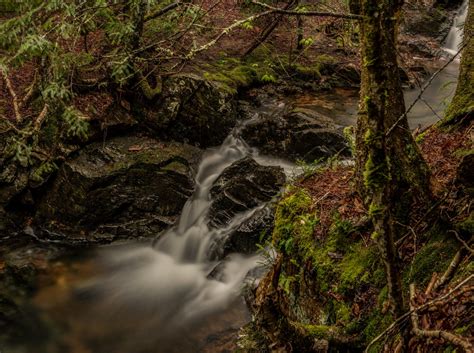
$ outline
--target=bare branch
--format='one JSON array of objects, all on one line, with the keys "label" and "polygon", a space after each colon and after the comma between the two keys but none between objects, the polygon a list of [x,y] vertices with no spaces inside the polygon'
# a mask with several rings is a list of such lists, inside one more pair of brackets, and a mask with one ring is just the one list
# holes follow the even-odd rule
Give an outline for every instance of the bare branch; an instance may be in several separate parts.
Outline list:
[{"label": "bare branch", "polygon": [[393,330],[403,322],[408,319],[411,315],[413,310],[418,312],[433,306],[440,302],[444,302],[447,299],[452,299],[455,293],[459,290],[466,284],[474,279],[474,274],[469,276],[461,282],[449,292],[426,303],[416,308],[412,309],[401,316],[397,319],[385,330],[370,342],[363,352],[368,353],[370,348],[387,334]]},{"label": "bare branch", "polygon": [[440,279],[436,281],[433,287],[435,291],[445,285],[452,277],[457,269],[463,258],[463,250],[462,248],[458,251],[457,251],[454,257],[450,263],[446,271],[445,272]]},{"label": "bare branch", "polygon": [[157,10],[150,14],[146,16],[145,17],[144,21],[146,22],[150,20],[154,19],[163,15],[174,9],[182,4],[180,1],[177,1],[177,2],[170,4],[161,9]]},{"label": "bare branch", "polygon": [[38,116],[35,121],[34,128],[34,130],[38,132],[40,129],[43,122],[46,117],[49,108],[48,104],[45,104],[42,110]]},{"label": "bare branch", "polygon": [[472,353],[474,352],[474,346],[466,339],[462,337],[446,331],[436,330],[423,330],[419,328],[417,311],[414,306],[415,288],[415,284],[411,283],[410,286],[410,307],[412,327],[412,332],[417,336],[428,338],[441,338],[457,346],[462,348],[465,352]]},{"label": "bare branch", "polygon": [[[459,242],[463,245],[466,250],[472,254],[474,254],[474,249],[471,248],[468,243],[463,240],[456,231],[452,230],[451,230],[447,232],[449,233],[453,233]],[[471,236],[471,240],[472,242],[472,238]]]},{"label": "bare branch", "polygon": [[467,40],[465,44],[438,70],[434,73],[421,89],[417,97],[399,118],[388,130],[384,136],[389,136],[390,134],[404,118],[406,118],[409,113],[420,99],[426,90],[432,83],[435,78],[452,62],[455,60],[455,59],[462,51],[467,45],[469,41]]},{"label": "bare branch", "polygon": [[15,118],[18,123],[22,121],[22,117],[21,117],[19,105],[17,95],[9,78],[6,72],[0,68],[1,73],[4,80],[6,84],[8,90],[12,98],[13,107],[15,116]]},{"label": "bare branch", "polygon": [[223,29],[220,34],[216,36],[213,40],[197,48],[193,49],[186,55],[185,59],[190,59],[194,57],[198,53],[206,50],[213,46],[221,39],[231,31],[247,22],[253,21],[261,17],[267,16],[276,12],[272,10],[268,10],[270,11],[265,11],[248,17],[244,19],[236,21],[231,25]]},{"label": "bare branch", "polygon": [[360,20],[364,18],[363,16],[355,14],[345,14],[329,12],[307,11],[297,11],[287,10],[270,6],[270,5],[254,0],[252,0],[252,3],[265,8],[271,10],[276,13],[294,16],[302,16],[325,17],[330,17],[347,19],[356,20]]}]

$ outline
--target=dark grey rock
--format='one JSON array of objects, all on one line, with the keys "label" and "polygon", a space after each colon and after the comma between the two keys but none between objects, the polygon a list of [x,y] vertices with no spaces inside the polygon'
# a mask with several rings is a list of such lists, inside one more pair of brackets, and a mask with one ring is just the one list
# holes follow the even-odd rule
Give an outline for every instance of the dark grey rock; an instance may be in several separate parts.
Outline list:
[{"label": "dark grey rock", "polygon": [[270,166],[261,166],[251,158],[247,157],[234,163],[227,168],[223,172],[216,181],[211,190],[213,201],[210,206],[209,219],[209,223],[211,227],[221,227],[229,224],[236,214],[249,210],[270,201],[275,196],[279,193],[285,181],[285,176],[282,168]]},{"label": "dark grey rock", "polygon": [[175,143],[165,145],[153,139],[136,137],[124,137],[108,140],[105,145],[98,143],[91,144],[82,150],[77,157],[64,163],[46,196],[40,203],[35,219],[35,224],[40,225],[43,231],[36,230],[36,235],[54,239],[63,239],[62,234],[66,235],[65,242],[106,242],[122,238],[155,236],[162,230],[175,222],[188,198],[192,194],[194,187],[193,174],[201,155],[201,151],[193,146]]},{"label": "dark grey rock", "polygon": [[163,91],[159,98],[145,109],[145,120],[160,136],[177,141],[190,143],[205,147],[220,145],[235,125],[238,118],[236,101],[234,95],[226,90],[216,83],[209,81],[195,75],[188,74],[169,77],[163,81]]},{"label": "dark grey rock", "polygon": [[277,115],[263,115],[258,119],[247,124],[242,130],[242,137],[248,144],[254,147],[258,147],[263,154],[273,155],[287,158],[293,160],[302,159],[309,163],[319,159],[329,157],[337,153],[344,155],[349,155],[349,151],[346,140],[336,124],[332,120],[313,110],[299,108],[291,111],[285,114]]}]

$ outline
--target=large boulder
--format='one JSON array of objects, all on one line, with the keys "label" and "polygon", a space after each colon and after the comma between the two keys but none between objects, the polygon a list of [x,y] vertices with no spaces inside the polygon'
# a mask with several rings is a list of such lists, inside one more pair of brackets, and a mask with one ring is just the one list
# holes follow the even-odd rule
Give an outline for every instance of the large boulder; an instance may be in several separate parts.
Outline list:
[{"label": "large boulder", "polygon": [[285,181],[285,175],[282,168],[273,166],[261,166],[249,156],[234,163],[224,170],[224,171],[215,182],[211,190],[212,200],[209,213],[209,222],[210,226],[215,228],[229,225],[237,214],[250,210],[269,201],[279,193]]},{"label": "large boulder", "polygon": [[52,185],[40,203],[34,222],[37,226],[29,230],[37,236],[65,241],[70,244],[77,242],[106,242],[122,238],[155,236],[162,230],[175,222],[188,198],[192,194],[194,187],[193,175],[202,152],[194,147],[179,143],[163,144],[153,139],[137,137],[120,137],[111,139],[104,144],[94,143],[81,150],[77,157],[64,163]]},{"label": "large boulder", "polygon": [[252,120],[243,127],[241,134],[244,140],[250,145],[254,147],[258,147],[261,152],[265,154],[283,157],[293,160],[301,159],[307,162],[312,162],[322,158],[326,158],[338,153],[344,155],[348,155],[349,151],[346,140],[338,127],[332,120],[313,110],[301,108],[298,108],[284,114],[278,115],[266,115],[262,114],[259,119]]},{"label": "large boulder", "polygon": [[224,89],[216,83],[207,80],[195,75],[188,74],[172,76],[163,80],[163,90],[158,99],[144,110],[146,122],[163,137],[177,141],[190,143],[205,147],[220,145],[235,125],[238,117],[236,102],[232,93]]}]

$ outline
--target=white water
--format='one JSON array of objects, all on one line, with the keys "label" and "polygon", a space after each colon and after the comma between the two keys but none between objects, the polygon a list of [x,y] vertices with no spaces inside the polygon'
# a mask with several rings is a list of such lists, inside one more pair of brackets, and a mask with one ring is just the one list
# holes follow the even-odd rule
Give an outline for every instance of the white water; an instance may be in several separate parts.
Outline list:
[{"label": "white water", "polygon": [[451,55],[455,55],[458,51],[462,44],[463,38],[463,32],[462,27],[466,19],[468,10],[468,0],[465,0],[462,5],[455,17],[453,21],[453,25],[450,30],[444,44],[443,49]]},{"label": "white water", "polygon": [[[261,259],[259,255],[249,256],[232,254],[219,263],[209,259],[209,255],[215,245],[259,208],[237,215],[226,228],[212,229],[207,225],[209,207],[211,203],[210,189],[223,170],[237,160],[250,155],[263,164],[279,164],[279,160],[262,157],[238,138],[236,129],[224,142],[221,147],[207,151],[197,171],[195,192],[185,205],[177,225],[163,233],[154,245],[131,245],[113,246],[103,251],[99,258],[102,263],[103,274],[78,287],[78,299],[86,300],[87,304],[81,306],[79,315],[94,316],[96,321],[81,336],[101,337],[97,332],[104,331],[104,342],[111,335],[119,336],[120,351],[148,352],[149,347],[154,347],[153,352],[169,353],[178,346],[179,353],[196,352],[194,345],[183,347],[177,344],[187,340],[193,325],[200,325],[214,315],[223,312],[238,301],[246,278],[251,270],[257,267]],[[118,348],[109,343],[103,349],[116,352]],[[217,279],[209,275],[217,266],[219,270]],[[101,348],[96,346],[94,352],[102,352]]]},{"label": "white water", "polygon": [[[446,68],[435,77],[423,94],[422,98],[415,105],[408,115],[408,120],[410,128],[414,129],[418,127],[424,128],[443,118],[445,111],[455,92],[457,80],[459,73],[459,55],[455,60],[450,63]],[[442,56],[440,60],[447,60],[458,52],[462,42],[463,34],[462,25],[466,19],[468,7],[468,0],[465,0],[454,19],[453,24],[442,48],[448,57],[448,58]],[[407,108],[418,96],[421,89],[413,89],[404,92],[405,100]]]}]

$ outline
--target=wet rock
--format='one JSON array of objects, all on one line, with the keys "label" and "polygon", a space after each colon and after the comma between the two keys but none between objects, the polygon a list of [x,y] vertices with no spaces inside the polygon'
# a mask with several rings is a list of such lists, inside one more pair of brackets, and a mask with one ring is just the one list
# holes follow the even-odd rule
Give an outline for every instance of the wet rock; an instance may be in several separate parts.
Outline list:
[{"label": "wet rock", "polygon": [[[22,340],[34,330],[38,330],[40,326],[36,317],[24,309],[24,304],[33,294],[37,286],[39,272],[44,268],[44,264],[41,260],[45,255],[38,256],[38,252],[31,247],[25,249],[9,251],[4,254],[0,255],[0,348],[9,341],[14,340]],[[6,249],[0,247],[0,253]]]},{"label": "wet rock", "polygon": [[442,9],[437,7],[423,7],[422,9],[408,10],[406,15],[403,17],[403,21],[401,25],[402,33],[412,35],[421,35],[434,38],[440,41],[446,36],[451,26],[449,13]]},{"label": "wet rock", "polygon": [[160,135],[176,141],[191,143],[206,147],[219,145],[235,125],[238,117],[237,110],[237,105],[233,94],[224,89],[216,83],[208,81],[195,75],[188,74],[169,77],[163,83],[163,92],[155,102],[145,109],[145,117],[148,124]]},{"label": "wet rock", "polygon": [[177,219],[187,198],[192,194],[194,187],[193,174],[202,152],[193,146],[175,143],[165,145],[153,139],[136,137],[112,138],[104,144],[100,143],[91,144],[82,150],[77,157],[64,163],[50,189],[40,204],[35,219],[36,227],[31,231],[37,238],[46,238],[56,242],[74,243],[95,242],[107,242],[122,238],[154,236]]},{"label": "wet rock", "polygon": [[236,252],[240,253],[251,254],[258,250],[257,245],[264,242],[265,239],[267,239],[273,228],[274,220],[274,209],[269,206],[256,210],[251,217],[238,226],[224,242],[222,250],[225,255]]},{"label": "wet rock", "polygon": [[[282,168],[270,166],[261,166],[251,158],[247,157],[236,162],[224,170],[214,184],[211,190],[213,201],[210,206],[209,219],[210,226],[215,228],[229,225],[236,214],[249,210],[271,200],[274,196],[278,194],[285,181],[285,176]],[[256,225],[252,226],[248,225],[249,228],[259,229]]]},{"label": "wet rock", "polygon": [[263,154],[285,157],[292,160],[302,159],[309,163],[319,159],[329,157],[337,153],[344,155],[349,155],[347,143],[343,135],[332,120],[313,110],[299,108],[291,111],[285,114],[277,115],[262,115],[259,119],[249,122],[243,129],[241,134],[244,140],[251,146],[258,147]]}]

